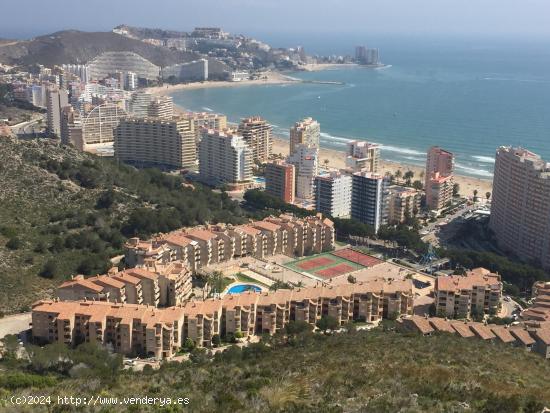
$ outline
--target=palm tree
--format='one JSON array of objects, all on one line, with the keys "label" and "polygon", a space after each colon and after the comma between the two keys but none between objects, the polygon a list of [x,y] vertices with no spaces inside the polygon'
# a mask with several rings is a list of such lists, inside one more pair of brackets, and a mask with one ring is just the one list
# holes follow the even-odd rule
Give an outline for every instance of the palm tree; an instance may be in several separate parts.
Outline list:
[{"label": "palm tree", "polygon": [[394,175],[396,179],[396,180],[400,180],[401,176],[402,178],[402,173],[400,169],[398,169],[395,173],[395,175]]},{"label": "palm tree", "polygon": [[485,195],[488,202],[491,196],[491,192],[486,192]]},{"label": "palm tree", "polygon": [[406,180],[406,184],[409,186],[411,185],[411,181],[414,176],[414,172],[410,170],[408,170],[403,176],[405,179]]},{"label": "palm tree", "polygon": [[324,159],[324,162],[323,160],[325,166],[325,170],[326,168],[328,171],[328,166],[330,162],[331,161],[327,158],[328,159]]},{"label": "palm tree", "polygon": [[474,189],[473,194],[474,196],[473,201],[476,202],[478,191],[477,189]]}]

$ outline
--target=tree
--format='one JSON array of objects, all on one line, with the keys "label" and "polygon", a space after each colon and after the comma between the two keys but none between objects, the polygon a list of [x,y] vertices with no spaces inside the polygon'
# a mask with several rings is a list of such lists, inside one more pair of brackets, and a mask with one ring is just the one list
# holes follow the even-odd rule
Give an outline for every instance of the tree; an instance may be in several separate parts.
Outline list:
[{"label": "tree", "polygon": [[486,192],[485,195],[487,201],[489,201],[489,200],[491,196],[491,192]]},{"label": "tree", "polygon": [[316,325],[318,329],[325,333],[330,330],[333,331],[339,328],[339,324],[338,322],[334,317],[330,316],[322,316],[322,318],[321,319],[317,321]]},{"label": "tree", "polygon": [[39,275],[44,278],[50,279],[54,278],[57,274],[58,270],[57,261],[56,261],[52,259],[52,260],[47,261],[44,265]]},{"label": "tree", "polygon": [[349,274],[347,278],[348,282],[354,284],[355,284],[357,280],[356,279],[353,275]]},{"label": "tree", "polygon": [[19,346],[19,341],[17,335],[12,334],[8,334],[2,339],[2,343],[4,348],[4,357],[7,359],[16,359]]},{"label": "tree", "polygon": [[414,176],[414,172],[410,170],[407,170],[403,176],[406,181],[406,183],[409,187],[411,184],[412,179]]},{"label": "tree", "polygon": [[214,347],[218,347],[221,343],[221,339],[219,335],[217,334],[216,334],[212,336],[212,344]]},{"label": "tree", "polygon": [[397,181],[398,180],[402,177],[402,172],[399,168],[395,173],[394,175]]},{"label": "tree", "polygon": [[460,190],[460,185],[457,183],[456,182],[453,186],[453,196],[455,197],[459,196]]},{"label": "tree", "polygon": [[20,239],[16,237],[12,237],[14,238],[10,238],[6,244],[5,243],[6,248],[7,248],[11,250],[17,250],[22,247],[22,243]]},{"label": "tree", "polygon": [[420,180],[416,180],[412,183],[412,187],[417,190],[421,190],[423,189],[423,185],[421,181]]},{"label": "tree", "polygon": [[328,169],[328,166],[330,162],[330,159],[326,158],[328,159],[324,159],[323,164],[324,162],[325,169]]},{"label": "tree", "polygon": [[473,191],[473,201],[476,202],[477,200],[478,191],[479,190],[475,189]]}]

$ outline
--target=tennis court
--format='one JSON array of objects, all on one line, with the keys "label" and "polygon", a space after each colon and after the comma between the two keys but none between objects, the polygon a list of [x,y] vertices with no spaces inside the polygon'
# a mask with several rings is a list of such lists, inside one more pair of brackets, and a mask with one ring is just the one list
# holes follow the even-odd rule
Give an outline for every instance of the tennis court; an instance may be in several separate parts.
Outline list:
[{"label": "tennis court", "polygon": [[371,267],[378,264],[382,263],[383,261],[376,258],[368,255],[348,248],[349,249],[343,249],[338,251],[332,252],[333,255],[361,265],[365,267]]}]

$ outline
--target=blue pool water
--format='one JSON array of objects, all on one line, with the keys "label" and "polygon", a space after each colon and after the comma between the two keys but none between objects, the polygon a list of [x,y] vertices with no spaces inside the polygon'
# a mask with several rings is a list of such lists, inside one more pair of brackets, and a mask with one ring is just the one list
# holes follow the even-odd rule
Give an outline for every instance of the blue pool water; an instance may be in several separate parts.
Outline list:
[{"label": "blue pool water", "polygon": [[228,291],[228,293],[235,294],[236,294],[242,293],[248,291],[261,292],[261,288],[251,284],[239,284],[231,287]]}]

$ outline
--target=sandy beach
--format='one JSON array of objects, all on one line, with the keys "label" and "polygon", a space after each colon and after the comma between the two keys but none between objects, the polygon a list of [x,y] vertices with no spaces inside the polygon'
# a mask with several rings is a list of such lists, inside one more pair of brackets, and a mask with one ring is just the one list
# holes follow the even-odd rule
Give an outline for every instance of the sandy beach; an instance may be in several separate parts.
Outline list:
[{"label": "sandy beach", "polygon": [[[145,90],[150,93],[158,95],[167,95],[180,90],[190,90],[206,88],[229,87],[234,87],[252,85],[295,83],[300,81],[279,72],[270,71],[264,73],[261,79],[255,80],[246,80],[238,82],[224,81],[208,81],[195,83],[172,85],[167,85],[160,87],[153,87]],[[492,192],[492,181],[490,180],[458,175],[455,175],[455,183],[458,183],[460,188],[460,194],[467,197],[473,197],[473,191],[478,190],[478,196],[484,199],[486,192]],[[414,172],[414,180],[418,179],[423,181],[424,168],[414,165],[409,165],[385,160],[381,160],[380,164],[382,173],[388,172],[394,175],[399,169],[403,175],[408,170]],[[331,149],[321,148],[320,153],[320,161],[321,167],[325,167],[325,160],[328,160],[328,168],[340,169],[345,167],[345,157],[343,152]],[[274,137],[273,148],[273,153],[288,156],[289,147],[288,140],[278,137]],[[308,66],[307,70],[326,70],[335,67],[350,66],[354,64],[316,64]],[[184,108],[177,108],[181,110]]]},{"label": "sandy beach", "polygon": [[[454,181],[459,184],[460,194],[467,197],[473,197],[473,191],[477,189],[478,193],[478,197],[485,198],[486,192],[492,192],[492,181],[478,178],[456,175],[455,174]],[[384,174],[388,172],[394,175],[399,169],[403,175],[408,170],[414,172],[413,180],[424,180],[424,168],[414,165],[403,164],[385,160],[381,160],[380,164],[381,170],[380,172]],[[340,151],[326,148],[320,148],[320,167],[322,168],[326,166],[325,160],[328,160],[328,168],[333,169],[338,169],[345,168],[345,153]],[[287,156],[289,151],[289,144],[288,140],[279,138],[274,138],[273,143],[273,153],[278,155]]]},{"label": "sandy beach", "polygon": [[261,79],[253,80],[244,80],[235,82],[231,81],[208,81],[183,84],[169,85],[169,84],[161,86],[147,88],[143,91],[156,95],[168,95],[174,92],[184,90],[192,90],[209,88],[232,87],[258,85],[280,84],[300,82],[300,80],[291,77],[279,72],[269,71],[262,73]]}]

